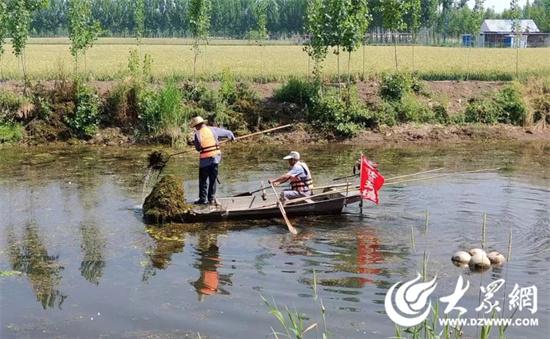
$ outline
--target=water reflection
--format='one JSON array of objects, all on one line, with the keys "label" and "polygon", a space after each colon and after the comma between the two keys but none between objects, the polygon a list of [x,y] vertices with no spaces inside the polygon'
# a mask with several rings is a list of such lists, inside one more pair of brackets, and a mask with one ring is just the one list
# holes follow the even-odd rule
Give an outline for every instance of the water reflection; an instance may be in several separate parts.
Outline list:
[{"label": "water reflection", "polygon": [[148,260],[145,264],[144,272],[142,277],[142,281],[147,281],[156,274],[156,269],[166,269],[170,264],[172,259],[172,255],[176,253],[183,253],[185,244],[185,233],[181,228],[171,225],[167,225],[161,228],[157,227],[148,227],[146,231],[149,236],[154,240],[153,244],[147,248],[146,253]]},{"label": "water reflection", "polygon": [[96,225],[87,225],[83,224],[80,228],[82,236],[81,248],[83,253],[83,258],[80,265],[80,271],[82,276],[91,283],[98,285],[103,273],[105,262],[103,253],[106,245],[106,240],[101,231]]},{"label": "water reflection", "polygon": [[218,239],[218,234],[214,232],[203,231],[198,234],[198,242],[196,250],[198,257],[193,266],[200,271],[200,276],[193,284],[199,297],[199,300],[203,300],[205,296],[210,296],[219,293],[228,295],[230,293],[219,286],[221,285],[232,285],[231,278],[232,274],[220,274],[217,269],[222,266],[219,254]]},{"label": "water reflection", "polygon": [[59,289],[60,284],[64,267],[60,265],[58,261],[59,257],[50,255],[43,241],[38,232],[36,223],[28,223],[24,228],[21,240],[18,239],[12,226],[8,229],[7,238],[8,255],[11,266],[13,270],[25,273],[31,285],[34,294],[44,309],[56,306],[60,309],[66,297]]}]

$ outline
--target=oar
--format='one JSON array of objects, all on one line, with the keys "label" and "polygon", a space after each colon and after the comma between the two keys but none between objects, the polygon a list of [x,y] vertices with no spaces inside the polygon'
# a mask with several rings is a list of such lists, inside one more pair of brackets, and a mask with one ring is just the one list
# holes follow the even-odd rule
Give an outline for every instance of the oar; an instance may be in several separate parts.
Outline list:
[{"label": "oar", "polygon": [[288,218],[286,214],[286,212],[283,205],[277,196],[277,190],[276,192],[274,185],[273,187],[273,183],[270,182],[271,188],[272,188],[275,195],[275,199],[277,199],[277,205],[283,217],[289,232],[295,235],[297,234],[297,230],[293,227]]},{"label": "oar", "polygon": [[[149,167],[161,170],[165,167],[166,164],[172,157],[190,152],[196,150],[193,148],[188,148],[188,149],[168,155],[166,158],[162,159],[162,154],[159,152],[154,152],[149,155],[150,158],[149,163]],[[288,124],[286,125],[280,126],[257,132],[252,133],[242,136],[235,138],[235,141],[241,140],[247,138],[254,136],[271,132],[282,129],[287,128],[292,126],[292,124]],[[152,163],[151,157],[152,157],[154,153],[158,153],[154,159],[158,161],[158,163]],[[230,140],[223,140],[218,144],[224,144]]]}]

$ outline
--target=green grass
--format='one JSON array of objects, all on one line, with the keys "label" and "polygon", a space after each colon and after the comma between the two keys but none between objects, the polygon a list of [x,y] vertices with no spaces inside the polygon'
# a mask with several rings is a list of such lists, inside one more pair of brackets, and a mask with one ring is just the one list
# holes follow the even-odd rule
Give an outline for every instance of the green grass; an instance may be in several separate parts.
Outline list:
[{"label": "green grass", "polygon": [[24,133],[24,129],[23,128],[20,124],[15,124],[10,123],[6,124],[0,124],[0,144],[3,143],[8,143],[20,141],[23,137]]},{"label": "green grass", "polygon": [[[237,78],[262,82],[283,80],[293,76],[305,76],[311,73],[312,64],[300,45],[288,45],[288,41],[264,46],[254,46],[247,40],[214,40],[200,53],[197,69],[199,77],[204,80],[219,80],[224,70],[229,69]],[[515,49],[491,49],[473,48],[469,50],[462,48],[415,46],[415,69],[421,78],[428,80],[509,80],[515,76]],[[145,39],[140,52],[150,54],[153,59],[152,74],[154,78],[163,79],[174,76],[180,79],[189,79],[192,75],[192,50],[188,40],[181,39]],[[58,39],[31,39],[26,51],[27,66],[30,79],[53,79],[72,72],[73,66],[67,38]],[[100,80],[110,80],[124,77],[129,53],[136,45],[133,39],[104,38],[99,40],[87,53],[86,62],[82,60],[80,70],[86,69],[91,79]],[[350,71],[355,76],[376,74],[395,70],[392,46],[366,46],[364,61],[362,48],[352,54]],[[521,77],[533,74],[550,75],[550,65],[547,61],[550,48],[521,49],[519,53],[520,62],[519,71]],[[22,75],[17,61],[8,44],[6,52],[0,61],[0,79],[21,79]],[[400,71],[412,71],[412,48],[408,46],[398,46],[398,63]],[[323,68],[325,77],[337,77],[337,57],[330,52]],[[347,55],[340,55],[340,73],[343,79],[347,69]]]}]

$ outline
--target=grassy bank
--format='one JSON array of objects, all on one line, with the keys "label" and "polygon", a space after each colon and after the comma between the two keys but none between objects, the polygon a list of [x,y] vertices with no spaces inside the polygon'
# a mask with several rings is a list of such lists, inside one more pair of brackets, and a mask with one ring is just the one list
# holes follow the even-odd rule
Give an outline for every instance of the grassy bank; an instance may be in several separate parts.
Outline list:
[{"label": "grassy bank", "polygon": [[[277,45],[255,46],[246,40],[217,40],[204,49],[198,59],[198,76],[204,80],[220,79],[224,70],[230,70],[237,79],[255,81],[283,81],[292,76],[306,76],[310,74],[312,65],[302,47],[295,45]],[[419,77],[428,80],[448,80],[461,79],[484,80],[510,80],[515,76],[516,54],[515,49],[459,48],[415,46],[414,51],[415,56],[414,71],[418,72]],[[149,39],[141,46],[141,54],[147,53],[152,56],[152,75],[156,80],[175,76],[179,79],[189,79],[192,75],[192,67],[193,53],[189,41],[174,39]],[[26,56],[29,79],[58,79],[73,72],[72,60],[66,39],[32,39],[26,50]],[[130,51],[136,47],[134,39],[101,39],[87,52],[86,61],[81,61],[80,70],[85,70],[90,79],[101,80],[121,79],[125,76],[128,63],[127,59]],[[395,70],[394,57],[394,50],[392,46],[367,46],[351,55],[350,72],[355,76],[365,76]],[[537,48],[535,49],[520,49],[519,54],[519,75],[523,77],[531,75],[550,75],[550,65],[547,61],[550,54],[550,48]],[[0,79],[21,79],[22,75],[18,62],[11,52],[11,47],[7,46],[6,52],[0,60]],[[399,46],[397,50],[398,58],[398,67],[400,71],[413,71],[412,46]],[[323,68],[326,78],[336,77],[338,73],[338,61],[335,54],[330,52]],[[347,55],[343,54],[340,57],[340,74],[346,74],[348,69]]]},{"label": "grassy bank", "polygon": [[[223,73],[221,81],[211,83],[170,80],[162,82],[150,82],[150,68],[135,54],[130,60],[130,71],[124,80],[105,83],[68,80],[37,82],[25,88],[22,83],[11,83],[7,86],[0,86],[0,143],[21,141],[34,144],[57,141],[74,141],[81,140],[96,143],[150,143],[185,144],[189,137],[188,121],[192,116],[201,115],[214,125],[226,127],[240,135],[286,123],[300,124],[303,136],[301,141],[344,140],[357,137],[366,131],[382,134],[392,127],[394,134],[405,140],[423,138],[421,132],[396,132],[396,128],[413,124],[425,124],[451,127],[472,125],[538,127],[543,131],[550,120],[550,82],[544,78],[530,78],[520,82],[437,82],[425,81],[410,73],[388,73],[365,82],[353,82],[349,84],[316,83],[303,78],[293,78],[284,83],[260,84],[241,82],[230,72]],[[472,129],[448,128],[424,134],[442,139],[449,133],[469,137]],[[485,138],[498,137],[498,133],[484,133]]]}]

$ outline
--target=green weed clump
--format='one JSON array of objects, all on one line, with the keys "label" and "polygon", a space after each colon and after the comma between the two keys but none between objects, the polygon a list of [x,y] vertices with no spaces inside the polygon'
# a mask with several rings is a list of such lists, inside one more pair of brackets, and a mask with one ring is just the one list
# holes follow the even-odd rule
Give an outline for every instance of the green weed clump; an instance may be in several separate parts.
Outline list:
[{"label": "green weed clump", "polygon": [[181,216],[182,217],[191,210],[192,206],[186,205],[185,200],[182,179],[171,175],[167,175],[162,178],[155,186],[152,191],[147,197],[143,205],[144,218],[149,222],[158,223],[181,221]]},{"label": "green weed clump", "polygon": [[494,95],[487,98],[475,98],[470,101],[465,111],[465,122],[472,123],[480,123],[493,124],[500,123],[518,125],[522,125],[525,121],[527,110],[526,105],[516,84],[512,84],[505,87]]}]

